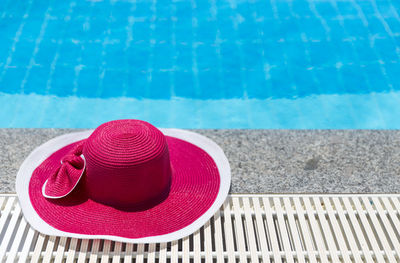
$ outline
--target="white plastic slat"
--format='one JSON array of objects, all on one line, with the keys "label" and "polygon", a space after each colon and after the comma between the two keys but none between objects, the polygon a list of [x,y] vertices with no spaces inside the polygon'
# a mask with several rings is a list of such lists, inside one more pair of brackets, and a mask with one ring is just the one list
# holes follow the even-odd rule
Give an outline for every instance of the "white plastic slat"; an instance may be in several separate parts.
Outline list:
[{"label": "white plastic slat", "polygon": [[[314,205],[316,208],[318,216],[319,221],[322,227],[323,236],[325,237],[327,243],[330,256],[332,262],[339,262],[339,258],[337,254],[337,250],[334,239],[334,233],[331,232],[330,227],[326,218],[325,217],[325,213],[322,207],[320,198],[318,197],[314,197],[313,199]],[[337,230],[340,231],[340,229]]]},{"label": "white plastic slat", "polygon": [[2,210],[3,206],[3,204],[7,201],[5,200],[10,199],[4,196],[0,196],[0,210]]},{"label": "white plastic slat", "polygon": [[394,206],[398,213],[399,213],[400,209],[400,204],[399,197],[393,196],[389,198],[391,199],[390,200],[393,202]]},{"label": "white plastic slat", "polygon": [[57,249],[55,258],[54,263],[60,263],[64,261],[64,255],[65,247],[67,242],[67,238],[65,237],[61,237],[59,241],[59,243]]},{"label": "white plastic slat", "polygon": [[99,239],[94,239],[92,243],[92,248],[90,252],[89,261],[89,263],[96,263],[98,258],[98,253],[100,245],[101,240]]},{"label": "white plastic slat", "polygon": [[332,225],[332,226],[335,231],[334,235],[335,235],[339,248],[340,253],[342,257],[343,258],[341,260],[345,263],[349,263],[351,262],[350,255],[349,251],[346,246],[346,240],[345,240],[338,222],[336,218],[336,216],[335,212],[332,207],[330,199],[327,197],[323,197],[323,201],[328,214],[329,220]]},{"label": "white plastic slat", "polygon": [[305,213],[299,197],[293,197],[293,201],[295,205],[295,211],[296,211],[298,215],[299,223],[305,245],[306,251],[308,251],[307,256],[309,260],[311,263],[315,263],[317,262],[315,249],[314,248],[312,240],[312,235],[305,218]]},{"label": "white plastic slat", "polygon": [[20,215],[20,211],[21,211],[20,207],[17,205],[12,216],[4,236],[0,246],[0,262],[2,262],[6,253],[6,250],[11,238],[15,228]]},{"label": "white plastic slat", "polygon": [[239,203],[239,199],[238,197],[234,197],[232,198],[235,218],[235,225],[237,240],[240,262],[242,263],[247,263],[246,250],[244,236],[244,232],[242,218],[241,208]]},{"label": "white plastic slat", "polygon": [[[120,263],[121,259],[122,243],[120,242],[115,242],[114,251],[114,256],[112,258],[112,263]],[[148,262],[151,263],[153,262]]]},{"label": "white plastic slat", "polygon": [[125,256],[124,257],[124,262],[132,262],[133,257],[132,256],[133,248],[133,244],[131,243],[127,243],[129,244],[126,244]]},{"label": "white plastic slat", "polygon": [[149,244],[148,258],[147,263],[154,263],[156,258],[156,244],[154,243],[153,243]]},{"label": "white plastic slat", "polygon": [[207,221],[205,225],[204,226],[204,245],[205,259],[205,263],[212,263],[213,259],[212,258],[212,247],[211,232],[211,228],[210,221]]},{"label": "white plastic slat", "polygon": [[273,204],[274,204],[277,217],[277,224],[279,229],[280,235],[283,245],[283,249],[285,253],[285,257],[287,262],[290,263],[294,263],[294,260],[291,245],[289,240],[288,231],[287,231],[285,219],[283,213],[283,209],[281,206],[281,199],[279,198],[273,198]]},{"label": "white plastic slat", "polygon": [[66,263],[73,263],[75,258],[77,243],[78,243],[78,239],[74,238],[71,238],[70,241],[69,248],[67,254]]},{"label": "white plastic slat", "polygon": [[361,252],[358,248],[354,235],[351,235],[352,231],[349,224],[339,198],[333,196],[332,200],[334,204],[339,220],[341,223],[343,227],[344,232],[349,243],[350,248],[350,252],[357,263],[358,262],[362,262],[361,256]]},{"label": "white plastic slat", "polygon": [[182,242],[183,252],[182,260],[183,262],[187,262],[191,261],[188,259],[190,259],[189,255],[190,247],[190,241],[189,236],[185,236],[187,237],[184,237]]},{"label": "white plastic slat", "polygon": [[47,244],[44,255],[43,259],[43,263],[50,263],[52,259],[54,247],[55,246],[56,238],[55,236],[49,236]]},{"label": "white plastic slat", "polygon": [[[220,209],[214,216],[214,223],[215,231],[214,235],[213,240],[215,240],[215,246],[217,263],[222,263],[224,262],[223,249],[223,240],[222,235],[223,237],[222,231],[221,220],[221,216]],[[184,254],[183,262],[188,262],[184,260],[186,259],[186,255]],[[184,252],[187,253],[186,251]]]},{"label": "white plastic slat", "polygon": [[247,195],[237,195],[229,197],[222,208],[200,229],[193,234],[178,241],[158,244],[140,244],[136,245],[104,240],[84,240],[62,237],[47,236],[39,234],[30,227],[22,216],[19,205],[14,195],[0,195],[0,256],[5,263],[17,262],[133,262],[163,263],[170,262],[277,262],[347,262],[399,262],[400,244],[400,195]]},{"label": "white plastic slat", "polygon": [[[2,230],[4,229],[4,225],[10,214],[15,198],[9,198],[1,197],[0,200],[0,207],[2,210],[1,209],[0,224],[0,229]],[[3,210],[4,203],[5,205],[4,209]]]},{"label": "white plastic slat", "polygon": [[[9,254],[8,254],[6,263],[10,263],[15,262],[16,257],[18,252],[18,248],[21,242],[21,240],[26,229],[27,224],[23,217],[22,217],[15,237],[11,248]],[[17,210],[19,215],[21,211],[18,206],[17,207],[14,212],[15,214],[16,212]]]},{"label": "white plastic slat", "polygon": [[261,209],[260,205],[259,198],[254,198],[253,200],[253,204],[255,215],[257,225],[257,229],[260,242],[260,246],[262,255],[262,261],[265,262],[270,262],[270,258],[269,256],[267,238],[265,232],[264,226],[264,222],[262,216],[263,212]]},{"label": "white plastic slat", "polygon": [[[399,234],[400,228],[400,221],[398,217],[397,216],[396,212],[390,202],[389,198],[386,197],[382,198],[385,208],[385,211],[388,211],[389,216],[394,225],[394,227],[393,231],[395,231],[395,233]],[[400,262],[400,246],[399,241],[398,239],[394,239],[398,242],[393,241],[395,242],[395,249],[397,253],[397,257]],[[397,212],[400,211],[400,209],[398,209]]]},{"label": "white plastic slat", "polygon": [[223,206],[224,210],[223,215],[224,213],[224,225],[225,235],[224,235],[228,257],[228,261],[231,262],[235,262],[234,251],[235,251],[234,246],[234,239],[232,227],[232,218],[231,213],[230,198],[225,201],[225,202]]},{"label": "white plastic slat", "polygon": [[[0,228],[2,231],[5,227],[6,222],[7,220],[11,215],[11,210],[14,205],[15,200],[16,198],[14,197],[12,197],[8,199],[5,206],[4,211],[2,211],[0,219]],[[2,242],[4,247],[4,243],[6,243],[7,242]],[[2,238],[5,239],[5,238],[6,237]],[[3,254],[5,252],[4,250]]]},{"label": "white plastic slat", "polygon": [[371,205],[370,202],[366,196],[365,196],[361,198],[367,210],[372,222],[377,234],[380,241],[383,246],[384,251],[386,256],[389,260],[391,262],[395,262],[395,259],[391,248],[387,239],[384,231],[376,215],[376,214]]},{"label": "white plastic slat", "polygon": [[356,215],[357,211],[354,210],[349,201],[347,197],[343,197],[342,200],[351,223],[355,232],[355,239],[357,240],[361,247],[362,253],[363,251],[364,260],[368,263],[373,262],[371,255],[369,252],[369,248],[367,243],[365,240],[364,235],[361,229],[358,221],[356,217]]},{"label": "white plastic slat", "polygon": [[194,263],[200,263],[201,261],[201,255],[200,257],[201,247],[200,230],[199,228],[193,235],[193,241],[194,259]]},{"label": "white plastic slat", "polygon": [[[19,255],[19,258],[18,263],[23,263],[28,261],[29,250],[32,244],[33,240],[34,240],[37,238],[38,234],[39,233],[35,231],[31,228],[29,228],[27,235],[24,241],[25,242],[23,245],[22,250]],[[26,222],[24,218],[23,220]]]},{"label": "white plastic slat", "polygon": [[111,241],[109,240],[104,240],[103,248],[103,252],[101,258],[101,262],[104,263],[108,263],[109,259],[109,255],[111,246]]},{"label": "white plastic slat", "polygon": [[166,244],[165,242],[160,244],[160,255],[159,262],[162,263],[166,263],[167,261],[167,242]]},{"label": "white plastic slat", "polygon": [[269,198],[265,197],[263,199],[262,198],[266,217],[267,227],[267,236],[269,236],[271,245],[272,246],[273,258],[274,262],[282,262],[279,245],[278,240],[278,236],[275,227],[274,221],[271,204],[270,203]]},{"label": "white plastic slat", "polygon": [[82,263],[86,262],[87,254],[87,250],[89,242],[89,240],[88,239],[84,239],[83,241],[82,239],[80,250],[78,256],[78,263]]},{"label": "white plastic slat", "polygon": [[248,238],[248,245],[250,249],[251,261],[253,263],[257,263],[260,261],[259,260],[257,252],[257,247],[255,235],[254,230],[252,215],[252,211],[251,211],[249,198],[245,197],[243,199],[242,197],[244,211],[246,224],[247,228]]},{"label": "white plastic slat", "polygon": [[293,237],[294,248],[295,248],[297,260],[300,263],[305,263],[305,258],[303,252],[302,254],[302,249],[300,237],[294,216],[294,212],[289,198],[284,196],[283,200],[285,209],[290,227],[291,232],[291,236]]},{"label": "white plastic slat", "polygon": [[[365,213],[364,214],[364,209],[358,199],[359,198],[357,198],[352,199],[352,200],[360,218],[362,223],[362,225],[361,225],[364,229],[367,235],[369,242],[370,243],[375,254],[376,260],[380,262],[384,262],[384,260],[383,256],[380,252],[379,244],[378,243],[376,239],[373,231],[370,224],[369,225],[368,219]],[[346,202],[348,202],[348,199],[346,199]],[[350,204],[349,202],[348,207]]]},{"label": "white plastic slat", "polygon": [[144,244],[138,244],[137,247],[136,261],[134,262],[139,263],[143,263],[144,261]]},{"label": "white plastic slat", "polygon": [[316,246],[318,249],[321,262],[324,263],[328,262],[327,253],[325,246],[325,242],[320,230],[319,225],[316,219],[314,214],[314,210],[311,205],[310,198],[303,198],[304,203],[309,221],[311,226],[311,230],[315,239]]},{"label": "white plastic slat", "polygon": [[35,248],[33,253],[31,262],[39,262],[39,260],[41,256],[41,254],[43,247],[46,236],[42,234],[39,234],[36,243]]},{"label": "white plastic slat", "polygon": [[[382,221],[388,235],[393,245],[393,247],[397,255],[400,255],[400,244],[395,232],[395,229],[393,229],[385,212],[385,211],[382,206],[380,201],[377,197],[373,197],[372,200],[374,204],[377,209],[379,216],[381,220]],[[390,212],[387,213],[390,215]],[[383,198],[381,199],[385,199],[387,198]]]},{"label": "white plastic slat", "polygon": [[171,242],[171,262],[178,262],[178,242],[179,241],[175,240]]}]

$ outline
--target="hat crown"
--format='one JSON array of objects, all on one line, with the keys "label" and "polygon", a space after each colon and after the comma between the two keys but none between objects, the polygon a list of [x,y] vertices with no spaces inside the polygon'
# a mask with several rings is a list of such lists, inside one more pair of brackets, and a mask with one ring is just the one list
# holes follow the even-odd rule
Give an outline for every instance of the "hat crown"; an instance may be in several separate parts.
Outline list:
[{"label": "hat crown", "polygon": [[104,204],[122,208],[127,207],[146,206],[160,199],[168,193],[171,174],[171,170],[168,147],[165,137],[162,132],[152,125],[146,122],[138,120],[118,120],[105,123],[99,126],[90,136],[87,140],[84,146],[83,151],[86,161],[86,168],[85,185],[89,198]]}]

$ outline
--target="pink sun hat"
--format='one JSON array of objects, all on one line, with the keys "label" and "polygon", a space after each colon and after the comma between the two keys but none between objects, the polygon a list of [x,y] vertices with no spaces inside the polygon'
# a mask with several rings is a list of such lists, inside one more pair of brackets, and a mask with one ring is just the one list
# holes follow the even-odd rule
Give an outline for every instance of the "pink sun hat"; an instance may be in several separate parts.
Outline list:
[{"label": "pink sun hat", "polygon": [[127,119],[107,122],[92,130],[67,134],[54,138],[35,149],[22,164],[17,175],[16,190],[25,219],[35,229],[44,234],[80,238],[99,238],[117,241],[139,243],[168,242],[190,235],[206,223],[223,204],[229,192],[231,177],[229,163],[221,148],[213,141],[197,133],[178,129],[159,129],[144,121]]}]

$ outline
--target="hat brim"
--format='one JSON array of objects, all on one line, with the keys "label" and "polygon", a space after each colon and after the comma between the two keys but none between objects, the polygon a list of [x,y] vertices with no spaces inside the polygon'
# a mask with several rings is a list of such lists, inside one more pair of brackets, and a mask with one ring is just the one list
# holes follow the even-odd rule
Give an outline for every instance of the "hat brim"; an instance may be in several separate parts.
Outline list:
[{"label": "hat brim", "polygon": [[80,238],[99,238],[125,242],[145,243],[160,242],[167,242],[181,238],[191,234],[205,224],[221,206],[225,200],[229,191],[231,177],[229,163],[221,148],[211,140],[197,133],[176,129],[160,129],[167,137],[173,172],[170,191],[168,197],[158,204],[147,209],[129,211],[117,209],[97,203],[89,199],[84,200],[79,195],[80,188],[73,191],[78,193],[61,202],[46,199],[41,193],[41,188],[50,171],[59,164],[59,158],[69,151],[74,144],[89,137],[93,130],[68,134],[57,137],[41,145],[28,156],[21,166],[16,178],[16,190],[25,219],[35,229],[43,234]]}]

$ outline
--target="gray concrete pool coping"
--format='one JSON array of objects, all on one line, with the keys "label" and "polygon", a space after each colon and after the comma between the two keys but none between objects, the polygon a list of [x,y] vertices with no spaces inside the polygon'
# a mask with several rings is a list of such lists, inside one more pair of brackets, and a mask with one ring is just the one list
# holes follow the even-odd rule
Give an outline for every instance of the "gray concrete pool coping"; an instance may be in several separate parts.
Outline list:
[{"label": "gray concrete pool coping", "polygon": [[[230,129],[228,130],[193,130],[212,139],[222,147],[230,162],[232,173],[231,193],[400,193],[400,130],[240,130]],[[79,130],[73,129],[0,129],[0,193],[15,193],[15,178],[20,165],[29,153],[35,148],[51,138],[70,132]]]}]

